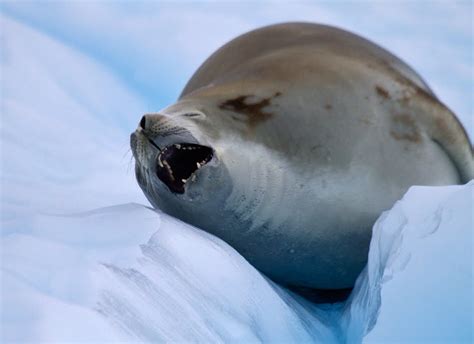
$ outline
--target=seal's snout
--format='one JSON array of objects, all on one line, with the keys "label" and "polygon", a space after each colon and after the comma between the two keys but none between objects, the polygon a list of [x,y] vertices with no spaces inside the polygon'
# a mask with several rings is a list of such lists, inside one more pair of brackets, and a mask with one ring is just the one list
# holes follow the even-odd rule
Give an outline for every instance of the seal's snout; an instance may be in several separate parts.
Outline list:
[{"label": "seal's snout", "polygon": [[210,162],[214,156],[214,150],[210,147],[199,144],[199,142],[186,127],[187,122],[175,117],[162,114],[145,114],[139,122],[137,129],[131,138],[131,145],[135,155],[138,157],[137,161],[150,170],[156,171],[156,175],[162,183],[166,185],[171,192],[177,194],[183,194],[185,191],[185,185],[195,180],[197,176],[197,171]]},{"label": "seal's snout", "polygon": [[146,115],[142,116],[142,117],[139,123],[139,127],[143,129],[146,129]]},{"label": "seal's snout", "polygon": [[170,119],[168,118],[162,114],[156,113],[152,113],[150,114],[144,114],[141,119],[138,125],[138,130],[149,131],[154,125],[159,124],[157,125],[163,124]]},{"label": "seal's snout", "polygon": [[183,194],[185,191],[184,187],[189,180],[193,181],[195,178],[195,173],[212,159],[214,155],[212,148],[198,144],[184,143],[180,143],[167,146],[160,153],[157,158],[157,165],[156,169],[158,178],[173,192],[176,193]]}]

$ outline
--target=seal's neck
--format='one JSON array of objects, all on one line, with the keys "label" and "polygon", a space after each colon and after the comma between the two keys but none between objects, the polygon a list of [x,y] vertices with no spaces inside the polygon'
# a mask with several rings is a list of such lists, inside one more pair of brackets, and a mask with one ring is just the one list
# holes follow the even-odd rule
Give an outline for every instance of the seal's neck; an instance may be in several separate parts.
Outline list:
[{"label": "seal's neck", "polygon": [[[235,142],[228,140],[226,144],[221,147],[224,162],[228,169],[232,180],[232,191],[225,204],[226,210],[232,211],[241,223],[248,223],[250,230],[258,228],[270,222],[274,225],[285,224],[295,201],[290,199],[295,194],[291,192],[292,183],[287,161],[282,158],[275,152],[263,146],[259,146],[252,143],[243,141]],[[282,203],[287,203],[288,212],[279,213],[274,210],[282,208]]]}]

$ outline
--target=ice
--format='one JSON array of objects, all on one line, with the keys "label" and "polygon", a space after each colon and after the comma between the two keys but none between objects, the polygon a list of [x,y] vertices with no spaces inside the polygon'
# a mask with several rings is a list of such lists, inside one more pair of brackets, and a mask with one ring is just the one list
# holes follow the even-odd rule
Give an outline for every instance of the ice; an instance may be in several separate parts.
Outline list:
[{"label": "ice", "polygon": [[[112,338],[124,340],[226,342],[230,340],[241,341],[270,341],[278,338],[288,341],[307,341],[317,336],[335,342],[335,334],[330,324],[335,324],[330,311],[315,311],[313,305],[281,288],[263,276],[250,265],[233,249],[217,238],[168,216],[145,207],[129,204],[68,217],[38,216],[35,220],[33,234],[10,234],[2,238],[2,274],[6,279],[3,292],[4,310],[2,321],[4,340],[75,340],[78,333],[95,333],[97,328]],[[113,326],[114,330],[105,331],[106,326]],[[58,316],[64,326],[57,326]],[[19,331],[21,326],[32,331]],[[104,243],[106,237],[110,238],[110,242]]]},{"label": "ice", "polygon": [[[473,342],[473,262],[472,258],[473,238],[473,199],[474,181],[467,186],[437,188],[421,187],[411,188],[404,198],[387,215],[380,219],[374,230],[374,236],[369,256],[369,280],[375,280],[374,289],[381,288],[381,306],[376,325],[363,342],[376,343],[389,341],[408,342]],[[381,244],[392,241],[390,248]],[[371,264],[378,261],[380,265]]]},{"label": "ice", "polygon": [[363,271],[351,296],[345,304],[313,304],[271,281],[256,270],[232,248],[216,237],[164,214],[137,204],[126,204],[69,216],[39,215],[34,219],[31,234],[12,233],[2,237],[2,340],[7,341],[24,340],[28,341],[79,340],[242,342],[305,342],[309,341],[342,342],[428,341],[437,340],[459,342],[472,340],[472,211],[474,182],[464,186],[436,187],[414,187],[389,211],[381,215],[374,228],[367,268]]},{"label": "ice", "polygon": [[[263,276],[250,265],[233,249],[217,238],[168,216],[143,206],[129,204],[66,217],[52,216],[37,216],[32,235],[10,234],[2,238],[2,274],[7,282],[3,284],[3,339],[7,341],[21,340],[36,341],[117,338],[122,340],[226,342],[230,340],[239,341],[271,341],[278,338],[287,341],[306,341],[316,337],[335,342],[333,311],[338,307],[327,307],[325,311],[315,310],[315,306],[278,286]],[[89,334],[89,338],[77,337],[78,334]],[[104,243],[106,237],[110,238],[110,242]]]},{"label": "ice", "polygon": [[[67,216],[38,215],[32,219],[31,234],[12,233],[1,237],[2,313],[2,342],[19,341],[99,341],[118,338],[105,320],[96,309],[98,292],[104,278],[102,278],[103,262],[123,263],[132,261],[139,251],[139,244],[147,240],[157,228],[156,217],[151,218],[146,207],[131,204],[99,210],[86,214]],[[140,217],[140,230],[135,230],[134,216]]]}]

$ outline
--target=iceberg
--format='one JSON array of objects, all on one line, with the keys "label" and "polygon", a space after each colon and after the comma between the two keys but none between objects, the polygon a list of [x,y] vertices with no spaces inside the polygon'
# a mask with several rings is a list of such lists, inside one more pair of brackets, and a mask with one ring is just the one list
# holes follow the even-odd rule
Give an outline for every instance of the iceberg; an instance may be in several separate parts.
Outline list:
[{"label": "iceberg", "polygon": [[219,342],[345,342],[349,343],[399,341],[429,341],[472,342],[472,243],[472,213],[474,182],[461,186],[433,187],[412,187],[392,209],[382,214],[374,226],[367,267],[362,271],[347,302],[328,304],[315,304],[271,281],[255,269],[231,247],[218,238],[158,211],[138,204],[128,204],[98,209],[90,212],[66,216],[39,215],[34,218],[30,233],[12,233],[2,236],[1,270],[2,274],[2,341],[80,341]]},{"label": "iceberg", "polygon": [[381,215],[374,227],[369,253],[369,260],[366,268],[359,277],[346,312],[347,338],[360,338],[363,334],[365,343],[396,342],[473,342],[473,261],[472,257],[473,241],[473,227],[474,181],[462,186],[436,187],[412,187],[400,201],[388,212]]}]

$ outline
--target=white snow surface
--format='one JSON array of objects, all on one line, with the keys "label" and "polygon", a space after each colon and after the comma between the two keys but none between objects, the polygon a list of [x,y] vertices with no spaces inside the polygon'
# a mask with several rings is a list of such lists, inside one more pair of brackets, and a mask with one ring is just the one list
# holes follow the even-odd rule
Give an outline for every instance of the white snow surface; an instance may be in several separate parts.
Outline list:
[{"label": "white snow surface", "polygon": [[385,342],[389,340],[424,342],[472,342],[472,211],[474,182],[464,186],[436,187],[414,187],[389,211],[382,214],[374,227],[367,268],[362,272],[347,303],[316,305],[275,284],[260,273],[232,248],[218,238],[164,214],[138,204],[125,204],[68,216],[37,215],[32,222],[32,230],[29,234],[12,233],[2,236],[1,270],[2,276],[2,342],[90,341],[245,342]]}]

